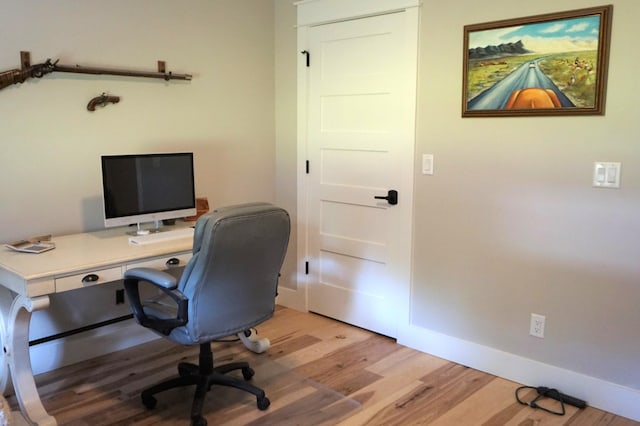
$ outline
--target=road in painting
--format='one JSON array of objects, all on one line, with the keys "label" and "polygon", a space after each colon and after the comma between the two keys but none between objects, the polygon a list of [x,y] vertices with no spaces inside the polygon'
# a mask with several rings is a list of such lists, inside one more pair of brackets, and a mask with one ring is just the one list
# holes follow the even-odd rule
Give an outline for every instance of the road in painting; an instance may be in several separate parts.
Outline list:
[{"label": "road in painting", "polygon": [[472,32],[469,32],[467,82],[467,110],[488,110],[593,107],[595,103],[600,15],[589,16]]},{"label": "road in painting", "polygon": [[[551,98],[551,105],[543,102],[549,97],[550,98],[555,95],[558,99],[560,107],[575,107],[574,103],[558,88],[554,82],[541,71],[537,65],[537,61],[531,61],[520,66],[506,77],[495,84],[468,102],[468,110],[483,109],[498,109],[513,108],[517,99],[524,94],[523,89],[539,89],[534,91],[530,91],[527,93],[537,93],[538,95],[525,104],[520,104],[524,108],[549,107],[557,107]],[[510,104],[509,100],[514,100]]]}]

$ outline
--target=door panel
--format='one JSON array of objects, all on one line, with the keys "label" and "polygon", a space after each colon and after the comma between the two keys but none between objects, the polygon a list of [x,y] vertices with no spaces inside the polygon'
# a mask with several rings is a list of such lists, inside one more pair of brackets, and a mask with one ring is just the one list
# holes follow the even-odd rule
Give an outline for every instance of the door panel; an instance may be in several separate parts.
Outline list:
[{"label": "door panel", "polygon": [[[411,225],[417,36],[417,15],[406,12],[389,14],[312,27],[308,33],[308,49],[312,54],[311,66],[308,70],[307,142],[310,164],[308,202],[310,277],[308,290],[310,310],[390,336],[396,336],[398,320],[408,315],[411,244]],[[390,189],[399,191],[399,203],[393,206],[374,196],[385,196]]]},{"label": "door panel", "polygon": [[[355,94],[326,96],[322,98],[321,113],[322,122],[321,129],[324,132],[331,132],[358,133],[362,132],[369,133],[378,133],[383,134],[387,132],[391,126],[388,113],[389,94],[383,93],[370,93],[368,94]],[[358,111],[358,114],[351,114],[352,111]]]}]

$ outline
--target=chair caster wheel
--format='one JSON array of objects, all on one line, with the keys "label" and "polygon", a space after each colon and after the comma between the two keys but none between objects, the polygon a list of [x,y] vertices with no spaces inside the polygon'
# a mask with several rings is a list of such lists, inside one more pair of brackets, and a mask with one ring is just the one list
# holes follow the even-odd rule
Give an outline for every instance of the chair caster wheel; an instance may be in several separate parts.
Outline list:
[{"label": "chair caster wheel", "polygon": [[204,417],[198,416],[194,416],[196,417],[192,417],[191,421],[191,425],[194,426],[207,426],[207,421]]},{"label": "chair caster wheel", "polygon": [[155,397],[142,395],[141,397],[143,405],[148,409],[154,409],[157,404],[157,400]]},{"label": "chair caster wheel", "polygon": [[252,378],[255,374],[255,372],[252,368],[248,367],[244,368],[242,368],[242,373],[244,380],[248,381],[252,379]]},{"label": "chair caster wheel", "polygon": [[270,400],[266,397],[260,397],[262,398],[257,398],[257,406],[259,410],[263,411],[267,409],[270,405]]}]

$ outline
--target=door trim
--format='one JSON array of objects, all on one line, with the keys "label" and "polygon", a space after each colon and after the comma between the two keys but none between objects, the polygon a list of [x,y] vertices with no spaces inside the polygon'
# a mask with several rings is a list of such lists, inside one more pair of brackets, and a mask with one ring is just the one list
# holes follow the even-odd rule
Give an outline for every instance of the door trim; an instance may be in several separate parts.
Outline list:
[{"label": "door trim", "polygon": [[302,0],[294,3],[297,8],[297,27],[317,25],[383,14],[398,11],[402,11],[412,7],[419,7],[422,0],[313,0]]}]

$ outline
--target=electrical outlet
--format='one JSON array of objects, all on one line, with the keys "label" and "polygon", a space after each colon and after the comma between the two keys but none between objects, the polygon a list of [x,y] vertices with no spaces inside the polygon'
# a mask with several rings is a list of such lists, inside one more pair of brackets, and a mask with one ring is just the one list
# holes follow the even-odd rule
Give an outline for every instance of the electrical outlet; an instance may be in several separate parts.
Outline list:
[{"label": "electrical outlet", "polygon": [[532,312],[530,322],[530,329],[529,334],[536,337],[544,338],[545,316],[533,313]]}]

